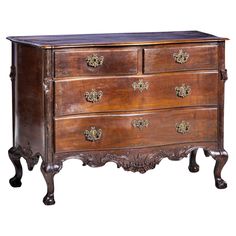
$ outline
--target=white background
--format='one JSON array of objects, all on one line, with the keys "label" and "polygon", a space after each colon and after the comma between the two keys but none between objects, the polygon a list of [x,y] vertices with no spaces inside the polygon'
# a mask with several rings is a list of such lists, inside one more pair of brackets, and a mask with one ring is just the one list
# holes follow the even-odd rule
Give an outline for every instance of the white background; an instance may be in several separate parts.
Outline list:
[{"label": "white background", "polygon": [[[203,235],[236,235],[236,146],[235,142],[236,112],[235,104],[236,92],[236,74],[235,57],[236,53],[235,8],[232,0],[218,1],[203,0],[193,1],[188,0],[168,1],[147,0],[143,1],[120,1],[90,0],[86,1],[72,0],[63,1],[1,0],[0,9],[0,104],[1,111],[0,134],[1,139],[0,156],[0,235],[36,236],[41,235],[100,235],[104,236],[139,235],[179,235],[183,236],[188,235],[196,236]],[[81,162],[77,160],[71,160],[64,163],[63,170],[55,177],[56,193],[56,205],[47,207],[42,203],[42,199],[46,192],[46,185],[39,169],[40,165],[36,166],[33,172],[28,172],[23,160],[24,175],[22,188],[14,189],[9,186],[8,179],[14,175],[14,169],[8,158],[7,151],[11,146],[11,85],[9,76],[11,50],[10,43],[4,38],[11,35],[24,35],[90,33],[153,31],[170,31],[173,30],[198,30],[214,34],[218,36],[231,38],[226,45],[226,62],[229,78],[226,84],[225,115],[225,148],[229,153],[229,160],[222,173],[228,184],[228,188],[224,190],[219,190],[214,187],[213,168],[215,163],[213,159],[204,157],[201,150],[198,155],[198,161],[200,165],[200,172],[195,174],[188,172],[188,158],[178,162],[173,162],[166,159],[161,162],[159,166],[143,175],[135,173],[126,172],[110,163],[101,168],[82,167]]]}]

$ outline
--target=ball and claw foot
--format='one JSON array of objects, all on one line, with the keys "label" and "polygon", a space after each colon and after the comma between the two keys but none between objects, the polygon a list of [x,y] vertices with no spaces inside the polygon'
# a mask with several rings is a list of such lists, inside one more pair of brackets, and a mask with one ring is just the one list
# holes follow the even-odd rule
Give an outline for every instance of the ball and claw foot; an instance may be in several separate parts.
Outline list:
[{"label": "ball and claw foot", "polygon": [[20,179],[14,176],[14,177],[9,180],[10,185],[15,188],[17,187],[21,187],[22,183]]},{"label": "ball and claw foot", "polygon": [[43,199],[43,203],[46,205],[54,205],[55,204],[54,195],[55,194],[46,194],[46,195]]},{"label": "ball and claw foot", "polygon": [[225,181],[221,178],[216,178],[215,181],[215,186],[219,189],[223,189],[227,188],[227,182]]}]

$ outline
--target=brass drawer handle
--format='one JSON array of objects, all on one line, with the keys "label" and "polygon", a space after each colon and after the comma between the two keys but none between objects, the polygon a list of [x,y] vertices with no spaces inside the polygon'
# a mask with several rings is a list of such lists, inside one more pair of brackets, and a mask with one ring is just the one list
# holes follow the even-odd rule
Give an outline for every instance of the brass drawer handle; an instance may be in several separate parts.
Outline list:
[{"label": "brass drawer handle", "polygon": [[176,95],[178,97],[183,98],[189,95],[190,95],[191,91],[191,87],[187,85],[183,84],[179,87],[175,87]]},{"label": "brass drawer handle", "polygon": [[104,60],[104,57],[103,56],[99,56],[95,54],[93,54],[89,56],[86,58],[86,61],[88,66],[96,68],[97,67],[102,65]]},{"label": "brass drawer handle", "polygon": [[94,103],[100,101],[102,97],[103,93],[102,91],[97,91],[94,89],[93,88],[90,92],[86,91],[88,92],[85,92],[85,97],[88,102],[90,102]]},{"label": "brass drawer handle", "polygon": [[137,82],[133,82],[132,85],[133,88],[135,90],[133,91],[138,90],[141,92],[145,91],[143,90],[148,90],[149,86],[149,83],[148,82],[144,82],[143,79],[141,79]]},{"label": "brass drawer handle", "polygon": [[189,132],[190,131],[190,127],[191,127],[189,123],[190,122],[182,121],[181,122],[176,124],[176,132],[181,134],[185,134]]},{"label": "brass drawer handle", "polygon": [[141,129],[148,127],[149,123],[149,121],[144,119],[136,119],[138,120],[133,120],[132,123],[133,127]]},{"label": "brass drawer handle", "polygon": [[102,130],[100,129],[96,129],[95,127],[91,127],[90,130],[86,130],[84,131],[84,135],[86,140],[89,141],[93,142],[98,140],[101,139],[102,135]]},{"label": "brass drawer handle", "polygon": [[174,53],[173,56],[174,60],[175,58],[176,63],[182,64],[186,63],[189,57],[189,55],[186,51],[185,53],[181,48],[178,53]]}]

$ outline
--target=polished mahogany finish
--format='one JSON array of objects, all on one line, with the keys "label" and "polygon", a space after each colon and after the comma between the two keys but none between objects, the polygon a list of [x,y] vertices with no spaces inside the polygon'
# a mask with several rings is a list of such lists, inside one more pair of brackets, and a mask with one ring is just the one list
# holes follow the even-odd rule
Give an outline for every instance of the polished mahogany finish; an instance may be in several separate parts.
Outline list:
[{"label": "polished mahogany finish", "polygon": [[[137,74],[137,61],[138,53],[136,49],[128,49],[105,49],[101,50],[97,49],[97,50],[93,49],[77,50],[72,49],[63,51],[55,51],[55,77],[70,77],[84,75],[108,75],[131,74]],[[101,56],[103,60],[102,65],[95,66],[97,67],[88,66],[87,61],[87,57],[95,55],[99,58]]]},{"label": "polished mahogany finish", "polygon": [[[101,77],[73,78],[65,80],[55,81],[55,116],[71,115],[76,114],[94,112],[147,110],[161,108],[181,107],[190,106],[215,106],[218,102],[218,95],[217,97],[219,75],[217,71],[211,70],[213,71],[203,71],[176,73],[169,73],[146,76],[139,76]],[[94,89],[96,92],[101,91],[102,95],[98,101],[94,102],[90,102],[86,99],[85,92],[90,92]],[[176,87],[181,88],[183,84],[189,86],[190,90],[188,95],[184,97],[180,97],[176,95]],[[141,79],[144,83],[148,83],[148,88],[141,91],[133,88],[133,83],[138,83]]]},{"label": "polished mahogany finish", "polygon": [[228,38],[223,38],[215,36],[210,34],[197,31],[174,31],[172,32],[154,32],[132,33],[123,33],[101,34],[94,34],[72,35],[57,35],[35,36],[22,36],[8,37],[11,41],[19,43],[26,44],[43,48],[62,48],[79,47],[83,47],[112,46],[142,45],[148,45],[167,44],[171,43],[196,42],[216,42],[224,41]]},{"label": "polished mahogany finish", "polygon": [[[213,142],[217,141],[217,108],[203,109],[188,109],[166,110],[146,112],[126,113],[118,113],[110,115],[105,113],[96,115],[86,115],[80,116],[59,118],[55,120],[55,153],[62,152],[88,150],[120,148],[127,148],[153,146],[159,146],[182,143],[206,141]],[[102,130],[102,137],[97,141],[92,143],[86,140],[84,136],[84,130],[88,129],[92,126]],[[180,123],[183,120],[190,124],[190,130],[188,133],[184,134],[176,132],[176,124]],[[141,128],[134,128],[132,122],[134,120],[139,120],[139,119],[148,121],[148,126]]]},{"label": "polished mahogany finish", "polygon": [[43,200],[46,205],[54,205],[54,177],[62,168],[62,162],[73,157],[82,160],[83,164],[94,167],[101,166],[111,161],[128,171],[144,173],[148,170],[153,169],[165,156],[171,160],[178,160],[190,155],[189,169],[192,173],[199,171],[199,166],[196,161],[197,148],[203,148],[205,155],[213,157],[216,161],[214,173],[216,187],[222,189],[228,186],[221,176],[221,172],[229,156],[224,149],[223,141],[224,99],[224,84],[227,79],[227,72],[225,68],[224,46],[226,38],[222,38],[196,31],[174,32],[126,33],[116,34],[8,37],[12,42],[12,63],[10,76],[12,80],[13,102],[13,147],[9,149],[9,156],[15,168],[15,176],[9,180],[12,187],[20,187],[22,175],[21,156],[25,159],[30,171],[42,157],[41,171],[47,184],[47,193]]},{"label": "polished mahogany finish", "polygon": [[[218,45],[215,43],[207,44],[180,44],[168,46],[164,45],[159,45],[158,47],[146,48],[144,50],[144,73],[146,74],[163,72],[176,71],[194,70],[205,69],[218,69]],[[180,63],[176,63],[176,60],[174,59],[174,55],[178,54],[181,49],[182,52],[187,54],[186,62]]]}]

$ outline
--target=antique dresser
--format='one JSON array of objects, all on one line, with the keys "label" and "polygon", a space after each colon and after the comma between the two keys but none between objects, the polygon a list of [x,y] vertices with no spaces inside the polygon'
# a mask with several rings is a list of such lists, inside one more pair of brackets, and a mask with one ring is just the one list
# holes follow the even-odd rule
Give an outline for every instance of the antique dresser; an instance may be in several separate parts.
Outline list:
[{"label": "antique dresser", "polygon": [[223,146],[224,112],[224,84],[227,79],[227,72],[225,68],[225,39],[197,31],[167,32],[75,35],[8,37],[12,44],[12,63],[10,76],[12,81],[13,107],[13,146],[9,151],[9,156],[15,168],[15,176],[9,180],[12,187],[20,187],[22,175],[21,156],[25,159],[30,171],[42,157],[41,170],[47,185],[47,193],[43,200],[46,205],[54,205],[54,177],[62,168],[62,162],[73,157],[82,160],[83,164],[95,167],[102,166],[109,161],[114,162],[125,170],[143,173],[153,168],[165,157],[171,160],[178,160],[184,157],[190,156],[189,168],[190,172],[196,172],[200,169],[196,161],[197,149],[202,148],[206,156],[212,156],[216,162],[214,170],[215,186],[220,189],[226,188],[227,184],[221,177],[221,171],[227,160],[228,156]]}]

